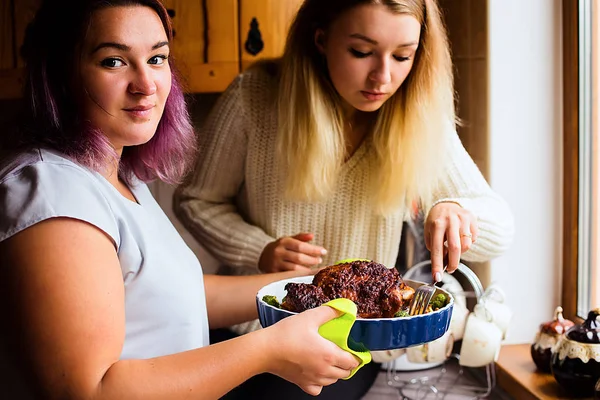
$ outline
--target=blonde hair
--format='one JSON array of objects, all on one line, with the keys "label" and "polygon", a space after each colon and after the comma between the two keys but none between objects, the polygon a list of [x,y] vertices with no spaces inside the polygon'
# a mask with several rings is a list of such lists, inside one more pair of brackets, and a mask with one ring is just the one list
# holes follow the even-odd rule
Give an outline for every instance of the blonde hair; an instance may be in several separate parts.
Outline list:
[{"label": "blonde hair", "polygon": [[345,159],[344,120],[340,98],[329,79],[325,63],[314,42],[316,29],[326,29],[339,15],[360,4],[382,4],[392,12],[414,16],[421,25],[421,37],[411,72],[398,90],[378,111],[371,133],[371,144],[375,161],[373,196],[375,207],[382,216],[404,208],[411,211],[413,201],[429,204],[443,168],[444,136],[453,125],[455,119],[452,65],[447,36],[438,5],[432,0],[305,0],[290,28],[281,65],[278,96],[278,153],[286,174],[286,196],[291,199],[305,201],[317,201],[325,199],[334,192],[339,170]]}]

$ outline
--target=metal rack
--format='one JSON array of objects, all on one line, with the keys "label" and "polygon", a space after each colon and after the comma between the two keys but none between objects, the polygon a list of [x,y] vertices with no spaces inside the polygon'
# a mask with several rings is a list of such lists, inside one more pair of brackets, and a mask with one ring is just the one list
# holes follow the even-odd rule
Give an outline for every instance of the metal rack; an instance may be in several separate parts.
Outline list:
[{"label": "metal rack", "polygon": [[[397,389],[404,400],[416,400],[445,399],[451,396],[452,399],[464,399],[475,400],[487,398],[492,392],[496,384],[495,363],[477,369],[484,370],[484,381],[482,385],[473,384],[476,380],[471,373],[473,369],[460,366],[457,362],[460,358],[459,352],[454,351],[450,356],[439,368],[418,372],[420,376],[407,378],[405,372],[395,368],[393,362],[387,364],[387,384]],[[474,272],[465,265],[461,263],[455,274],[464,290],[460,293],[454,293],[472,300],[469,309],[473,311],[474,306],[481,298],[484,292],[482,284]],[[431,266],[430,261],[424,261],[408,269],[404,274],[405,279],[420,280],[418,276],[431,276]]]},{"label": "metal rack", "polygon": [[492,392],[496,383],[495,368],[494,364],[490,364],[485,367],[485,377],[486,381],[485,385],[477,385],[473,383],[474,379],[470,379],[466,375],[470,372],[464,367],[458,366],[457,371],[450,368],[448,363],[454,359],[458,360],[459,354],[452,354],[449,359],[435,375],[425,375],[418,377],[408,379],[404,379],[398,371],[393,370],[392,365],[388,366],[387,373],[387,383],[398,390],[403,400],[412,400],[445,399],[452,394],[453,400],[457,398],[474,400],[487,398]]}]

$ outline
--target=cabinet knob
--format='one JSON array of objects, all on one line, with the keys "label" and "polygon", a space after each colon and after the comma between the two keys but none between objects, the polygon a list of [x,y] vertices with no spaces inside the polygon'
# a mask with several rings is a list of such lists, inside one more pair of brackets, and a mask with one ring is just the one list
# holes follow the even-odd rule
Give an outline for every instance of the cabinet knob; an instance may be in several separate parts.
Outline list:
[{"label": "cabinet knob", "polygon": [[250,29],[248,33],[247,39],[245,43],[245,48],[248,53],[254,56],[258,54],[263,50],[264,46],[264,42],[263,42],[261,33],[259,28],[259,24],[256,18],[253,18],[250,25]]}]

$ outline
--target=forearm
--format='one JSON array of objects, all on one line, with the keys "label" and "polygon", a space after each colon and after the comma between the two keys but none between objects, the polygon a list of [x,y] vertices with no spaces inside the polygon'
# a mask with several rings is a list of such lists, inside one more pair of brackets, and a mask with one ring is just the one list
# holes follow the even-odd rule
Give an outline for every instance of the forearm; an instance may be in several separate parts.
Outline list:
[{"label": "forearm", "polygon": [[302,276],[307,276],[306,272],[289,271],[280,273],[263,274],[248,276],[233,276],[205,275],[205,288],[209,322],[211,329],[230,326],[243,322],[252,320],[257,318],[256,295],[259,289],[268,284],[279,280]]},{"label": "forearm", "polygon": [[477,216],[478,220],[478,236],[476,241],[468,251],[461,256],[465,261],[477,262],[487,261],[503,254],[510,247],[514,233],[514,223],[512,214],[506,202],[497,195],[489,195],[483,198],[465,199],[458,199],[462,206]]},{"label": "forearm", "polygon": [[122,360],[112,365],[103,377],[94,396],[89,397],[94,400],[115,399],[145,400],[162,399],[217,399],[244,381],[257,374],[266,372],[269,346],[264,339],[264,333],[253,332],[237,338],[211,346],[172,355],[145,360]]},{"label": "forearm", "polygon": [[493,191],[479,170],[462,145],[457,135],[453,132],[450,137],[449,159],[446,169],[446,177],[442,180],[438,189],[433,198],[434,203],[430,207],[442,201],[454,202],[471,212],[478,218],[478,235],[477,240],[469,250],[461,257],[468,261],[487,261],[500,255],[506,251],[512,241],[514,228],[513,216],[507,204],[498,194]]}]

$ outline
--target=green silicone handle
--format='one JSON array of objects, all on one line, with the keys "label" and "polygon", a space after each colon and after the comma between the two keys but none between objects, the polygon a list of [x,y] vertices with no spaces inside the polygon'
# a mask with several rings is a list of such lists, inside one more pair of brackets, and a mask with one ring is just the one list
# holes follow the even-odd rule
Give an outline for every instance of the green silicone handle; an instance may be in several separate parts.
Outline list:
[{"label": "green silicone handle", "polygon": [[345,259],[337,261],[334,265],[342,264],[344,263],[348,263],[356,261],[373,261],[368,259],[350,258],[352,259]]},{"label": "green silicone handle", "polygon": [[356,319],[357,309],[356,304],[350,300],[345,298],[339,298],[330,301],[324,304],[337,310],[344,313],[338,317],[331,320],[320,326],[319,331],[320,335],[336,344],[344,350],[349,352],[354,355],[359,359],[360,363],[351,373],[346,379],[350,379],[361,367],[371,362],[371,354],[367,351],[356,351],[349,348],[347,342],[350,331]]}]

